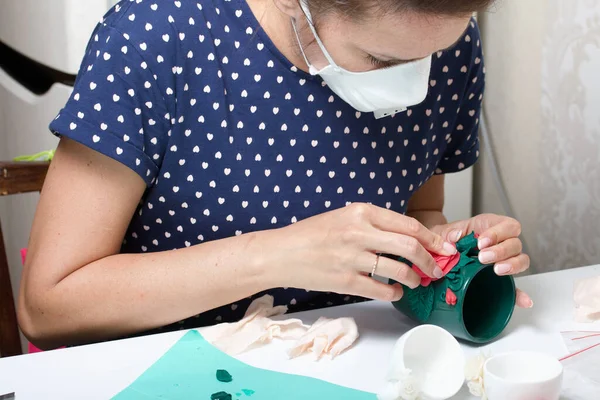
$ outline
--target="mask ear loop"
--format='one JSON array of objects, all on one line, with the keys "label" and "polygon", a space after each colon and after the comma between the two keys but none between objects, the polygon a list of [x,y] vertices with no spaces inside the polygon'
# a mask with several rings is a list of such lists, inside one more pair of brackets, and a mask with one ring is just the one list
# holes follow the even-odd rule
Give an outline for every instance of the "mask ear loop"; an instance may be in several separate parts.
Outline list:
[{"label": "mask ear loop", "polygon": [[[303,0],[300,0],[300,5],[315,39],[328,62],[333,67],[336,72],[339,72],[341,69],[335,62],[327,50],[320,38],[313,23],[311,14],[306,4]],[[294,20],[292,19],[293,28],[296,35],[298,39],[298,42],[302,48],[302,46],[296,26]],[[307,61],[307,65],[311,66],[306,57],[303,50],[301,49],[304,57]]]},{"label": "mask ear loop", "polygon": [[309,67],[309,71],[310,71],[312,75],[316,75],[315,69],[309,61],[302,47],[302,43],[300,39],[296,24],[294,18],[291,18],[291,21],[294,32],[297,39],[298,44],[300,48],[300,51],[306,63]]}]

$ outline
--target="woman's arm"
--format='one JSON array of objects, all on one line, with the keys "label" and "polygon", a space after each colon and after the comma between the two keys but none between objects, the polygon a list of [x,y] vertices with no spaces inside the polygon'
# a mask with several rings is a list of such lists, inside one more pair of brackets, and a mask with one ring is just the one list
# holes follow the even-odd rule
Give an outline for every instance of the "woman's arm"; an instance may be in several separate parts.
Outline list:
[{"label": "woman's arm", "polygon": [[436,226],[447,224],[447,220],[443,214],[444,200],[444,175],[434,175],[431,179],[424,184],[409,200],[406,214],[416,219],[428,228],[432,228]]},{"label": "woman's arm", "polygon": [[[275,287],[287,287],[348,294],[393,302],[402,296],[402,288],[381,283],[365,276],[371,270],[377,251],[415,260],[429,276],[435,276],[437,267],[429,252],[451,255],[455,249],[415,220],[379,207],[358,203],[311,217],[284,228],[263,231],[205,243],[184,249],[146,254],[118,254],[127,228],[145,189],[145,184],[139,176],[118,162],[71,141],[62,139],[46,180],[34,224],[19,297],[18,317],[23,331],[32,342],[43,348],[112,338],[172,323]],[[379,261],[379,274],[412,287],[419,285],[420,277],[406,265],[387,258]]]},{"label": "woman's arm", "polygon": [[46,180],[32,229],[27,260],[24,268],[18,307],[20,325],[26,336],[34,343],[44,348],[114,337],[165,325],[246,297],[276,285],[259,265],[262,251],[254,233],[172,251],[143,254],[118,254],[127,228],[145,189],[143,180],[128,168],[113,160],[75,142],[62,139]]}]

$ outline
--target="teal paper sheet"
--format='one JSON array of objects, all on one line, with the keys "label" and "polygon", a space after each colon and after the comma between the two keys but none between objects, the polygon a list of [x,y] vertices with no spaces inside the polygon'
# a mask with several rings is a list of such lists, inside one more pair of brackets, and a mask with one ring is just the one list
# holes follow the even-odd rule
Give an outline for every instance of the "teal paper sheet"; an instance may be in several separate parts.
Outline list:
[{"label": "teal paper sheet", "polygon": [[[213,394],[223,392],[231,394],[231,400],[275,400],[279,399],[292,400],[327,399],[362,400],[376,400],[376,395],[339,386],[316,379],[264,370],[247,365],[213,347],[196,331],[190,331],[182,338],[163,356],[127,388],[113,398],[118,400],[171,399],[187,399],[210,400]],[[230,383],[219,382],[216,377],[217,370],[227,370],[234,379]]]}]

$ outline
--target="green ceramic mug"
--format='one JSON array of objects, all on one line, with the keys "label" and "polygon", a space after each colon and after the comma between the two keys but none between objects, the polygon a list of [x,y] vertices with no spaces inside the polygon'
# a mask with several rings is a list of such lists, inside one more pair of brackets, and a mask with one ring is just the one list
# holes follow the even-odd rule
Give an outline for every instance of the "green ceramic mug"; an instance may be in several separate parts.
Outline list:
[{"label": "green ceramic mug", "polygon": [[473,233],[456,244],[460,254],[460,262],[444,278],[432,282],[427,287],[421,286],[413,290],[405,286],[403,299],[393,303],[395,308],[415,321],[440,326],[456,337],[474,343],[487,343],[498,337],[508,324],[513,314],[516,301],[516,289],[513,276],[499,276],[494,272],[493,265],[483,265],[478,260],[478,251],[475,238]]}]

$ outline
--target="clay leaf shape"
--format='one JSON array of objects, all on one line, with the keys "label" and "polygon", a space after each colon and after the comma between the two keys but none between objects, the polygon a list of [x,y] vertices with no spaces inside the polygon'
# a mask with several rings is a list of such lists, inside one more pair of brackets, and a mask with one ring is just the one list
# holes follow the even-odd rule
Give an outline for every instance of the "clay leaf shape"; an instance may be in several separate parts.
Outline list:
[{"label": "clay leaf shape", "polygon": [[434,307],[434,295],[435,297],[434,288],[430,285],[428,286],[420,286],[413,290],[409,290],[405,292],[410,307],[416,319],[421,322],[425,322],[429,319]]},{"label": "clay leaf shape", "polygon": [[469,256],[475,256],[479,254],[478,247],[478,242],[477,235],[473,232],[466,236],[457,242],[456,246],[459,253],[465,254]]}]

